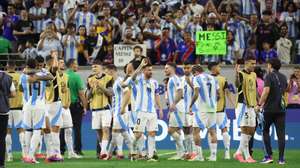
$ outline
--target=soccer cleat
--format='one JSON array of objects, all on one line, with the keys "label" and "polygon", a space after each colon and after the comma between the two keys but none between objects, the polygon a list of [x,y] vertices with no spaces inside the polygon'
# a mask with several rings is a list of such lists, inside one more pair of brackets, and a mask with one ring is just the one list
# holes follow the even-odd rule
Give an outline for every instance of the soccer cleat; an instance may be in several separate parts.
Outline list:
[{"label": "soccer cleat", "polygon": [[63,162],[64,159],[61,157],[63,156],[53,155],[51,156],[47,158],[46,158],[45,162]]},{"label": "soccer cleat", "polygon": [[37,153],[36,155],[35,153],[35,158],[38,159],[45,159],[47,157],[45,155],[41,153]]},{"label": "soccer cleat", "polygon": [[80,159],[83,157],[79,155],[78,155],[75,153],[69,153],[68,155],[68,159]]},{"label": "soccer cleat", "polygon": [[259,163],[266,164],[273,163],[273,161],[272,156],[265,156],[264,159]]},{"label": "soccer cleat", "polygon": [[108,155],[106,154],[100,154],[100,157],[98,157],[102,160],[105,160],[103,159],[107,158]]},{"label": "soccer cleat", "polygon": [[[125,158],[124,155],[117,155],[116,158],[118,160],[123,160]],[[109,159],[109,156],[108,157]]]},{"label": "soccer cleat", "polygon": [[13,161],[13,157],[10,153],[9,155],[7,155],[6,161],[8,162],[12,162]]},{"label": "soccer cleat", "polygon": [[215,156],[211,156],[207,158],[207,160],[213,162],[217,161],[217,157]]},{"label": "soccer cleat", "polygon": [[258,161],[254,160],[251,156],[247,158],[246,161],[248,163],[256,163]]},{"label": "soccer cleat", "polygon": [[279,159],[278,162],[279,165],[285,165],[286,163],[284,159]]},{"label": "soccer cleat", "polygon": [[24,157],[23,160],[24,163],[32,164],[36,164],[39,163],[39,162],[32,158],[28,157]]},{"label": "soccer cleat", "polygon": [[190,159],[188,161],[192,162],[195,161],[204,161],[204,158],[197,155],[192,155]]},{"label": "soccer cleat", "polygon": [[226,151],[224,157],[224,159],[229,160],[230,158],[230,152],[228,151]]},{"label": "soccer cleat", "polygon": [[153,157],[153,159],[158,160],[159,158],[156,151],[155,150]]},{"label": "soccer cleat", "polygon": [[234,156],[233,156],[235,160],[237,160],[242,163],[246,163],[246,162],[243,157],[241,153],[235,153]]}]

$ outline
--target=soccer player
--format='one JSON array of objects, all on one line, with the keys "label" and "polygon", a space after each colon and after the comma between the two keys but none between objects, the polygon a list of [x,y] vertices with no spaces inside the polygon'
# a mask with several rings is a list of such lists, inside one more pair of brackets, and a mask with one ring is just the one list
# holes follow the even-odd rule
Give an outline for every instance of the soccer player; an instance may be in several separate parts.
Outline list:
[{"label": "soccer player", "polygon": [[61,128],[63,128],[64,132],[64,137],[65,141],[68,151],[68,159],[75,158],[75,159],[82,158],[82,156],[78,155],[74,152],[73,146],[72,129],[73,127],[72,118],[69,107],[70,105],[70,91],[68,85],[68,77],[66,73],[64,73],[65,67],[64,59],[60,58],[58,60],[58,68],[56,76],[58,83],[61,102],[62,108],[62,123]]},{"label": "soccer player", "polygon": [[41,135],[41,129],[45,127],[45,93],[46,85],[47,81],[55,79],[51,74],[39,71],[37,73],[37,64],[35,59],[27,59],[27,64],[25,69],[23,73],[20,78],[20,88],[23,93],[23,108],[24,114],[23,125],[26,130],[25,135],[27,141],[26,144],[30,144],[29,151],[25,151],[25,156],[23,159],[25,163],[38,163],[34,157],[35,152],[40,141]]},{"label": "soccer player", "polygon": [[90,107],[92,111],[92,129],[97,131],[98,136],[101,148],[100,159],[104,159],[108,158],[108,152],[107,150],[110,133],[111,122],[112,120],[112,115],[110,109],[109,100],[112,95],[113,78],[109,75],[105,74],[101,62],[94,60],[92,67],[93,74],[88,77],[87,81],[88,81],[87,85],[88,89],[88,97],[90,101]]},{"label": "soccer player", "polygon": [[205,126],[208,130],[208,134],[211,136],[210,143],[211,143],[210,148],[210,157],[207,159],[210,161],[216,161],[217,159],[216,152],[217,154],[217,147],[216,124],[217,99],[218,90],[219,88],[217,80],[212,76],[204,72],[201,66],[195,65],[193,68],[193,72],[194,78],[193,82],[194,90],[194,95],[190,107],[190,111],[194,111],[192,109],[195,102],[198,111],[195,115],[195,122],[203,126],[199,126],[199,128],[194,129],[194,139],[197,150],[198,158],[197,160],[203,161],[202,150],[200,144],[201,140],[200,139],[200,129],[203,129]]},{"label": "soccer player", "polygon": [[[250,156],[249,149],[249,141],[255,132],[256,120],[256,114],[254,108],[256,107],[257,103],[256,78],[256,74],[254,73],[254,69],[256,65],[256,61],[255,57],[250,56],[245,58],[245,66],[243,70],[240,70],[240,65],[237,63],[235,68],[236,74],[236,79],[235,83],[238,90],[238,99],[237,106],[235,111],[238,125],[241,129],[241,135],[240,144],[238,149],[234,155],[234,158],[239,161],[245,163],[245,162],[250,163],[255,163],[256,161]],[[242,154],[244,154],[245,159],[244,159]]]},{"label": "soccer player", "polygon": [[163,114],[162,108],[158,91],[158,84],[156,80],[152,79],[152,67],[149,63],[143,67],[143,74],[139,76],[136,81],[137,91],[137,100],[136,104],[137,120],[136,126],[134,128],[135,140],[134,142],[135,146],[144,133],[146,129],[148,133],[148,161],[157,161],[157,158],[154,156],[156,149],[155,141],[156,131],[158,131],[158,126],[157,115],[155,105],[159,108],[159,116],[162,120]]},{"label": "soccer player", "polygon": [[177,154],[169,159],[170,160],[179,160],[183,158],[184,154],[184,149],[183,140],[181,135],[183,124],[182,119],[184,115],[185,114],[181,112],[177,109],[178,107],[177,105],[182,98],[183,94],[183,90],[182,85],[178,76],[176,76],[175,72],[177,67],[175,63],[167,63],[165,67],[165,75],[170,78],[169,79],[167,86],[167,90],[169,107],[169,127],[168,131],[169,133],[175,141],[176,143],[176,150]]},{"label": "soccer player", "polygon": [[232,100],[228,86],[228,82],[227,82],[226,78],[220,75],[221,68],[218,62],[212,62],[208,64],[208,68],[210,71],[212,76],[214,76],[218,82],[219,86],[218,99],[217,106],[216,123],[219,128],[222,132],[223,139],[225,150],[225,154],[224,158],[226,159],[230,159],[230,136],[228,132],[229,132],[229,124],[227,115],[225,111],[226,103],[226,96],[232,105],[234,105],[234,101]]},{"label": "soccer player", "polygon": [[192,116],[189,110],[189,106],[191,102],[193,95],[193,86],[192,82],[193,78],[192,71],[192,64],[188,62],[185,62],[183,66],[184,74],[184,75],[181,79],[182,84],[183,88],[183,108],[179,111],[181,111],[184,113],[183,124],[184,140],[184,144],[186,149],[186,157],[184,158],[188,159],[192,156],[193,150],[193,143],[192,124]]},{"label": "soccer player", "polygon": [[22,152],[22,156],[24,156],[25,152],[24,153],[25,141],[25,133],[23,128],[22,127],[23,114],[22,109],[23,104],[22,99],[22,93],[17,86],[19,82],[20,78],[20,74],[16,72],[16,66],[15,61],[8,61],[7,66],[7,74],[11,76],[13,82],[16,87],[16,95],[14,98],[10,98],[9,100],[10,108],[8,124],[6,140],[6,146],[7,160],[8,162],[13,161],[12,148],[12,131],[13,123],[16,128],[19,135],[19,141],[21,145]]}]

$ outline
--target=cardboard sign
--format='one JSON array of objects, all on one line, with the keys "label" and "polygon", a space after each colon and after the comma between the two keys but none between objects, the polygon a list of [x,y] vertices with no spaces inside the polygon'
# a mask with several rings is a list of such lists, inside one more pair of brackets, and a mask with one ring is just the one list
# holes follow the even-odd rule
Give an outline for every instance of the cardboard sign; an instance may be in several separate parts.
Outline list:
[{"label": "cardboard sign", "polygon": [[[133,49],[136,45],[119,44],[115,44],[117,45],[114,45],[114,63],[117,67],[121,67],[124,66],[134,58],[134,54]],[[142,44],[137,44],[143,48],[143,52],[142,55],[146,56],[146,45]]]},{"label": "cardboard sign", "polygon": [[227,46],[226,42],[227,40],[227,36],[226,31],[199,31],[197,32],[196,33],[196,54],[199,55],[224,55],[226,54]]}]

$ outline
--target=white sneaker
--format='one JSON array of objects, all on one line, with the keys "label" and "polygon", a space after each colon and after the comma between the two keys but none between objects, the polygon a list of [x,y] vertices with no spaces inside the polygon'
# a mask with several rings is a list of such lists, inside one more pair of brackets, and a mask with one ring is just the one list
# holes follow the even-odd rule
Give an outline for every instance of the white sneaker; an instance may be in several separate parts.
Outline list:
[{"label": "white sneaker", "polygon": [[230,160],[230,151],[225,151],[225,154],[224,159],[229,160]]},{"label": "white sneaker", "polygon": [[216,161],[217,160],[216,156],[211,156],[206,159],[209,161]]},{"label": "white sneaker", "polygon": [[13,156],[9,154],[10,155],[7,155],[6,161],[8,162],[12,162],[13,160]]},{"label": "white sneaker", "polygon": [[80,159],[83,157],[79,155],[77,155],[77,154],[73,152],[74,153],[69,153],[68,155],[68,159],[72,159],[72,158],[76,159]]}]

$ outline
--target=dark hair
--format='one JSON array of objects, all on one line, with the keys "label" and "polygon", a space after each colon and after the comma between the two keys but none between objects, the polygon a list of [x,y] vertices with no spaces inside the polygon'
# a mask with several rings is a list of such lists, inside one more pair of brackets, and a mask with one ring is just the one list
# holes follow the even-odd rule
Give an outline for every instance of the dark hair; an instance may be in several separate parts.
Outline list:
[{"label": "dark hair", "polygon": [[38,64],[39,63],[44,63],[45,61],[45,59],[41,56],[40,55],[35,58]]},{"label": "dark hair", "polygon": [[69,69],[73,63],[74,64],[75,61],[77,61],[73,58],[71,58],[67,61],[66,65]]},{"label": "dark hair", "polygon": [[245,62],[253,60],[256,60],[256,57],[252,55],[247,55],[249,56],[245,57]]},{"label": "dark hair", "polygon": [[263,11],[262,15],[266,15],[271,16],[272,15],[272,11],[268,10],[264,10],[266,11]]},{"label": "dark hair", "polygon": [[271,65],[273,69],[277,70],[278,71],[281,67],[281,61],[277,58],[274,58],[270,59],[267,63]]},{"label": "dark hair", "polygon": [[257,77],[261,78],[262,80],[264,77],[264,73],[265,73],[263,69],[262,68],[257,66],[256,68],[255,66],[254,72],[256,73]]},{"label": "dark hair", "polygon": [[192,69],[193,72],[201,72],[199,73],[203,72],[203,67],[202,69],[201,65],[197,64],[198,65],[194,65]]},{"label": "dark hair", "polygon": [[69,23],[67,26],[67,29],[75,28],[77,26],[73,23]]},{"label": "dark hair", "polygon": [[289,2],[287,6],[286,7],[286,11],[288,11],[289,6],[292,5],[293,7],[293,11],[291,12],[296,12],[297,11],[297,7],[295,3],[293,2]]},{"label": "dark hair", "polygon": [[170,67],[174,68],[175,71],[177,67],[176,63],[170,62],[169,62],[165,65],[172,66]]},{"label": "dark hair", "polygon": [[141,49],[140,50],[142,53],[143,49],[141,46],[137,45],[133,47],[133,50],[137,49]]},{"label": "dark hair", "polygon": [[186,61],[182,64],[185,65],[191,65],[194,64],[190,61]]},{"label": "dark hair", "polygon": [[212,70],[213,67],[219,65],[219,63],[217,62],[211,62],[209,63],[208,64],[208,69],[211,70]]},{"label": "dark hair", "polygon": [[100,60],[96,59],[95,59],[92,64],[95,65],[101,65],[102,67],[103,64]]},{"label": "dark hair", "polygon": [[113,64],[110,64],[106,65],[106,67],[107,69],[116,71],[117,69],[117,67]]},{"label": "dark hair", "polygon": [[47,55],[45,59],[46,61],[47,62],[51,60],[52,60],[52,56],[51,55]]},{"label": "dark hair", "polygon": [[27,58],[26,64],[29,68],[33,69],[37,68],[36,67],[37,62],[36,59],[30,58],[28,60]]},{"label": "dark hair", "polygon": [[285,21],[282,25],[281,23],[280,30],[284,27],[288,28],[287,23]]},{"label": "dark hair", "polygon": [[87,29],[85,25],[80,25],[78,28],[78,32],[77,30],[78,33],[77,34],[79,35],[79,30],[82,26],[85,30],[85,35],[83,36],[87,36]]},{"label": "dark hair", "polygon": [[12,60],[8,60],[7,63],[7,67],[15,67],[16,65],[16,61]]}]

